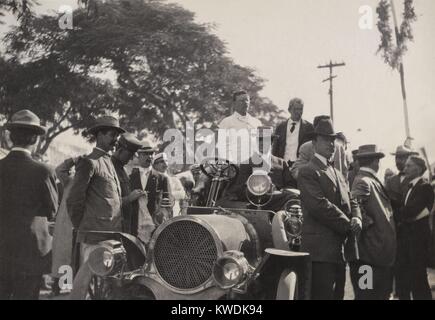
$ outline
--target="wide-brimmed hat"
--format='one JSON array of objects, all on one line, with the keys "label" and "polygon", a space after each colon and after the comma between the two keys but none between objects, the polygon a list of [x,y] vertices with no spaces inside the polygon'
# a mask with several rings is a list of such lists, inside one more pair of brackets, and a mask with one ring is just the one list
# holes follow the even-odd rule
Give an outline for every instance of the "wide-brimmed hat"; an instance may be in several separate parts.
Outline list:
[{"label": "wide-brimmed hat", "polygon": [[314,135],[316,136],[318,135],[332,137],[337,137],[337,135],[334,129],[332,121],[330,118],[324,118],[319,120],[318,119],[317,125],[314,129]]},{"label": "wide-brimmed hat", "polygon": [[121,128],[119,124],[119,120],[112,116],[101,116],[100,118],[96,119],[93,125],[86,131],[91,134],[95,134],[96,131],[103,128],[114,129],[121,133],[125,133],[126,131],[122,128]]},{"label": "wide-brimmed hat", "polygon": [[136,153],[142,146],[142,144],[133,134],[129,133],[123,133],[120,137],[118,141],[118,145],[122,148],[127,150],[133,153]]},{"label": "wide-brimmed hat", "polygon": [[142,140],[141,143],[142,146],[141,147],[137,152],[140,153],[154,153],[158,151],[158,149],[153,147],[152,147],[151,143],[147,140]]},{"label": "wide-brimmed hat", "polygon": [[409,148],[405,146],[401,145],[396,148],[396,152],[390,154],[396,156],[396,155],[401,156],[407,156],[414,155],[418,155],[418,152],[416,152]]},{"label": "wide-brimmed hat", "polygon": [[41,135],[46,134],[47,129],[43,126],[42,126],[40,122],[40,118],[35,114],[29,110],[25,109],[26,110],[21,110],[13,114],[9,122],[5,123],[5,128],[9,130],[15,128],[25,128],[34,130],[36,134]]},{"label": "wide-brimmed hat", "polygon": [[356,155],[355,154],[355,158],[359,159],[362,158],[378,158],[380,159],[385,157],[385,154],[379,150],[378,146],[373,144],[369,145],[364,145],[360,146]]}]

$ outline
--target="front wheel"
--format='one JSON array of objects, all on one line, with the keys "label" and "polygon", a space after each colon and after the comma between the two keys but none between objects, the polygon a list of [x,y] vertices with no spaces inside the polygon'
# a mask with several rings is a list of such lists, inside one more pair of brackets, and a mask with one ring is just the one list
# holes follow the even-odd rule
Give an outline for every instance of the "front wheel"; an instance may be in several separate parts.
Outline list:
[{"label": "front wheel", "polygon": [[298,299],[297,276],[295,272],[287,269],[282,272],[279,281],[277,289],[276,300],[296,300]]}]

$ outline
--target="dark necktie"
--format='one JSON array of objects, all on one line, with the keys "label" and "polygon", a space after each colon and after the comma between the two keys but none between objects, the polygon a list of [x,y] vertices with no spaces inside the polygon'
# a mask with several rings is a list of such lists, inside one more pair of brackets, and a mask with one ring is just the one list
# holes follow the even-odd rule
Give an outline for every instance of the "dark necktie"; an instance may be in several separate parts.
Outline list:
[{"label": "dark necktie", "polygon": [[293,122],[291,128],[290,127],[290,132],[293,133],[295,129],[296,123],[297,122]]}]

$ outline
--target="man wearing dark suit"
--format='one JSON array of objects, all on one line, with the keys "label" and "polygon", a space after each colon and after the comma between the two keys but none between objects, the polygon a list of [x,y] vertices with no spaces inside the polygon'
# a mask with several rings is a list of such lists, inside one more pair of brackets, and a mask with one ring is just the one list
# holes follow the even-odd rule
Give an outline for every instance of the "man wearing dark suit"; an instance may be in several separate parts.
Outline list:
[{"label": "man wearing dark suit", "polygon": [[[147,208],[156,225],[161,224],[169,213],[170,209],[166,207],[165,201],[169,201],[170,195],[170,189],[167,177],[152,169],[151,165],[156,151],[147,141],[142,141],[142,147],[138,151],[140,168],[133,168],[130,178],[132,188],[143,190],[147,193]],[[131,228],[133,236],[138,234],[138,222],[139,206],[137,202],[132,203],[132,217]],[[166,200],[162,202],[163,199],[167,199]]]},{"label": "man wearing dark suit", "polygon": [[[392,268],[395,260],[396,252],[396,235],[392,207],[386,191],[382,183],[377,176],[379,169],[379,160],[385,156],[382,152],[379,152],[376,145],[364,145],[359,148],[356,157],[360,167],[352,186],[352,196],[359,201],[362,217],[362,231],[358,239],[359,254],[360,260],[350,262],[350,273],[356,300],[387,300],[391,292]],[[363,266],[370,266],[372,273],[372,281],[373,287],[365,288],[361,286],[360,280],[362,276],[359,269]]]},{"label": "man wearing dark suit", "polygon": [[[243,163],[239,165],[239,173],[235,180],[231,181],[230,185],[225,189],[221,198],[219,201],[222,205],[227,201],[233,201],[248,202],[246,195],[246,191],[247,187],[246,182],[255,170],[261,170],[267,172],[267,173],[275,187],[279,190],[291,187],[294,183],[289,170],[288,164],[282,159],[271,155],[270,150],[271,144],[273,137],[271,127],[259,127],[258,148],[259,152],[255,153],[249,160],[248,163]],[[263,208],[275,211],[281,210],[286,202],[289,198],[285,193],[274,195],[271,201]]]},{"label": "man wearing dark suit", "polygon": [[395,157],[396,166],[398,170],[398,174],[394,175],[386,180],[386,184],[385,186],[392,203],[394,214],[395,215],[398,213],[402,205],[405,196],[408,190],[409,180],[406,176],[404,172],[405,164],[408,159],[411,155],[416,155],[419,153],[415,152],[410,149],[404,146],[398,146],[395,153],[392,153]]},{"label": "man wearing dark suit", "polygon": [[281,123],[277,126],[275,134],[277,137],[273,145],[272,154],[277,157],[284,159],[289,164],[290,168],[297,159],[299,154],[299,149],[302,144],[310,140],[311,136],[310,135],[314,129],[311,123],[302,119],[304,104],[302,100],[298,98],[295,98],[290,101],[288,110],[292,116],[289,119]]},{"label": "man wearing dark suit", "polygon": [[312,300],[331,300],[335,298],[339,299],[340,294],[335,292],[336,286],[339,286],[344,276],[345,268],[343,253],[343,247],[347,238],[346,247],[348,252],[357,258],[357,252],[354,241],[356,235],[361,229],[361,215],[356,201],[351,199],[349,189],[342,174],[331,165],[330,160],[334,154],[336,134],[330,119],[324,119],[319,121],[315,129],[313,143],[315,153],[310,162],[299,170],[298,179],[298,186],[301,192],[301,196],[304,222],[302,232],[302,240],[301,251],[309,252],[312,260]]},{"label": "man wearing dark suit", "polygon": [[11,151],[4,159],[0,160],[0,299],[17,299],[21,300],[38,299],[43,274],[49,266],[49,252],[51,248],[51,237],[48,231],[48,222],[56,213],[58,205],[58,199],[55,172],[45,165],[32,159],[31,152],[37,140],[37,136],[45,134],[47,130],[40,125],[40,120],[33,112],[26,110],[16,112],[6,125],[14,146]]},{"label": "man wearing dark suit", "polygon": [[397,287],[397,293],[400,300],[408,300],[412,298],[415,300],[431,300],[432,298],[427,276],[427,269],[429,261],[429,247],[431,239],[431,233],[429,225],[429,216],[434,203],[434,192],[430,184],[422,177],[427,169],[426,164],[424,159],[418,156],[410,156],[406,162],[404,171],[406,176],[410,181],[409,190],[406,195],[396,218],[397,222],[398,234],[397,273],[396,275]]},{"label": "man wearing dark suit", "polygon": [[138,149],[142,147],[141,143],[132,133],[125,133],[120,136],[117,149],[112,156],[112,160],[118,179],[120,183],[122,199],[122,230],[127,233],[131,233],[132,205],[138,198],[144,195],[143,189],[132,189],[130,179],[124,167],[132,160]]}]

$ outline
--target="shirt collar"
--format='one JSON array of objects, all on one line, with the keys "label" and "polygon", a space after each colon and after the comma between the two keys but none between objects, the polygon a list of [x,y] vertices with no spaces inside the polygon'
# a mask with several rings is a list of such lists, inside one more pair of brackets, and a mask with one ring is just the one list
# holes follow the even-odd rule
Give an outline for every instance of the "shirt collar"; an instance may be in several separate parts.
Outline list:
[{"label": "shirt collar", "polygon": [[328,166],[328,160],[323,156],[317,153],[316,152],[314,156],[318,158],[325,166]]},{"label": "shirt collar", "polygon": [[290,124],[295,123],[296,125],[300,124],[302,119],[298,120],[300,121],[295,121],[290,118],[289,119],[289,123],[292,123]]},{"label": "shirt collar", "polygon": [[366,167],[361,167],[360,170],[365,172],[369,172],[370,173],[376,177],[377,177],[377,172],[374,170],[370,168]]},{"label": "shirt collar", "polygon": [[93,148],[99,151],[108,156],[110,156],[112,155],[108,152],[107,152],[104,150],[98,147]]},{"label": "shirt collar", "polygon": [[247,116],[244,116],[240,114],[236,111],[234,111],[234,115],[235,117],[244,119],[249,118],[249,117],[250,116],[248,112],[246,115]]},{"label": "shirt collar", "polygon": [[410,180],[410,184],[412,185],[413,188],[422,178],[422,176],[420,176],[416,178],[411,181]]},{"label": "shirt collar", "polygon": [[31,151],[27,149],[19,147],[14,147],[10,150],[12,151],[16,151],[23,152],[31,156]]}]

